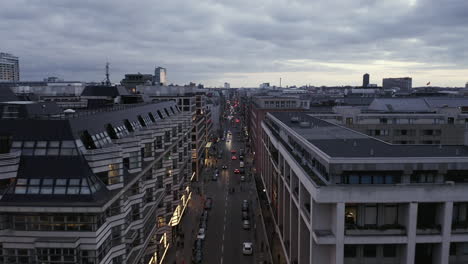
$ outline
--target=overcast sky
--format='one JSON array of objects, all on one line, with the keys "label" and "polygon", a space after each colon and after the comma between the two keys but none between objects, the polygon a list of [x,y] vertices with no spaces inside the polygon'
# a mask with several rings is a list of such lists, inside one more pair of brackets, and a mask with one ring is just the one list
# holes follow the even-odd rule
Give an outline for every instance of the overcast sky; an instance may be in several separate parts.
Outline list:
[{"label": "overcast sky", "polygon": [[104,79],[105,61],[111,63],[111,81],[119,82],[125,73],[152,73],[155,66],[167,67],[169,82],[183,84],[192,81],[210,86],[221,86],[225,81],[236,87],[246,86],[255,87],[265,81],[277,86],[281,76],[283,85],[361,85],[363,73],[369,72],[372,82],[381,85],[383,77],[413,77],[413,86],[425,85],[429,81],[436,86],[463,86],[468,80],[468,0],[310,0],[298,1],[276,0],[168,0],[144,0],[134,1],[112,0],[15,0],[2,2],[0,9],[0,51],[11,53],[20,57],[21,76],[22,80],[40,80],[47,76],[56,76],[69,80],[100,81]]}]

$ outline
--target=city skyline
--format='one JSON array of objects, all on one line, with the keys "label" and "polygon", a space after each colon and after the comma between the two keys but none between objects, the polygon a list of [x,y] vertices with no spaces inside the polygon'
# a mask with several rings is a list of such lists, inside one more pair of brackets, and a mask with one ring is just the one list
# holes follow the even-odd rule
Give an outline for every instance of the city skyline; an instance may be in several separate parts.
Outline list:
[{"label": "city skyline", "polygon": [[233,3],[196,2],[184,1],[156,3],[145,1],[137,6],[124,1],[103,1],[92,3],[47,1],[40,4],[25,0],[21,2],[6,2],[0,11],[2,22],[0,30],[4,40],[1,50],[21,58],[21,80],[41,80],[47,76],[58,76],[67,80],[100,81],[104,80],[104,67],[106,60],[111,63],[111,81],[118,82],[128,73],[151,73],[156,65],[169,69],[168,83],[203,83],[208,86],[222,86],[226,81],[233,87],[257,87],[261,83],[268,82],[277,86],[281,77],[283,85],[361,85],[364,72],[371,74],[370,83],[381,85],[383,78],[411,76],[415,87],[424,86],[429,82],[435,86],[463,87],[468,77],[468,54],[464,46],[468,20],[464,13],[468,4],[462,0],[443,3],[436,1],[364,1],[349,3],[342,1],[328,1],[320,4],[282,1],[273,3],[244,1]]}]

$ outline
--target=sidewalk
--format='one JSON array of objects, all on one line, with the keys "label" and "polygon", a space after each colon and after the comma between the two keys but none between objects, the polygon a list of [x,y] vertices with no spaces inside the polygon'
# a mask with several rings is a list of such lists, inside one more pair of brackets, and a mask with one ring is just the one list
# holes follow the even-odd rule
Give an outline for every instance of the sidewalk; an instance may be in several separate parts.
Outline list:
[{"label": "sidewalk", "polygon": [[198,223],[200,215],[202,214],[203,208],[200,196],[193,191],[191,200],[190,200],[180,224],[179,225],[179,232],[178,241],[171,245],[164,260],[164,263],[171,264],[177,263],[178,264],[187,264],[191,263],[192,253],[192,249],[197,233],[197,225],[193,223]]}]

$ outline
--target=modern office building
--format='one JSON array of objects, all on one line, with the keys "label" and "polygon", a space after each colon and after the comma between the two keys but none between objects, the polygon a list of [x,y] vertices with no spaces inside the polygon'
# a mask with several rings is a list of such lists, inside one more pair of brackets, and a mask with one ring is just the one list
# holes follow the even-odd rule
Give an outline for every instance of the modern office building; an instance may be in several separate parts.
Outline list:
[{"label": "modern office building", "polygon": [[347,263],[426,264],[467,263],[468,257],[465,253],[468,246],[467,206],[468,176],[468,147],[463,145],[393,145],[333,123],[315,118],[312,114],[301,112],[281,113],[269,113],[261,124],[262,154],[257,156],[263,168],[260,175],[274,216],[274,221],[289,263]]},{"label": "modern office building", "polygon": [[368,73],[367,73],[363,75],[363,85],[361,86],[365,87],[368,87],[369,85],[370,77]]},{"label": "modern office building", "polygon": [[0,263],[79,263],[83,264],[114,263],[161,263],[165,252],[172,242],[172,230],[176,229],[191,195],[190,182],[192,175],[190,153],[192,126],[191,115],[180,110],[174,102],[159,102],[147,104],[121,105],[103,109],[60,114],[52,116],[33,116],[12,118],[0,120],[0,234]]},{"label": "modern office building", "polygon": [[20,77],[19,68],[19,58],[11,54],[5,53],[0,53],[0,82],[5,81],[19,81]]},{"label": "modern office building", "polygon": [[401,78],[384,78],[383,81],[383,89],[393,89],[398,88],[402,91],[411,91],[412,87],[412,78],[408,77],[403,77]]},{"label": "modern office building", "polygon": [[230,84],[226,82],[224,84],[224,88],[227,89],[231,88],[230,87]]},{"label": "modern office building", "polygon": [[165,68],[160,67],[156,67],[155,69],[154,80],[153,79],[154,84],[159,85],[166,85],[167,83],[167,73]]},{"label": "modern office building", "polygon": [[[241,112],[246,112],[245,118],[247,125],[247,129],[249,136],[249,141],[247,144],[252,152],[259,155],[263,152],[262,143],[262,129],[261,124],[268,112],[276,112],[305,111],[309,109],[310,98],[302,98],[295,96],[252,96],[249,101],[243,101],[240,105],[248,105],[250,109],[244,110],[241,109]],[[260,163],[255,162],[255,168],[257,172],[261,172],[262,168]]]}]

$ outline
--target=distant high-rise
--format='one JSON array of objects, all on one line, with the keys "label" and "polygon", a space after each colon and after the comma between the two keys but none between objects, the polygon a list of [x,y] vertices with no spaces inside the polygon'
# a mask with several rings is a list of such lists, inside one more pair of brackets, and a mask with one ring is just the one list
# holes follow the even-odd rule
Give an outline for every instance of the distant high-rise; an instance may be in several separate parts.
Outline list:
[{"label": "distant high-rise", "polygon": [[230,83],[225,82],[224,84],[224,88],[228,89],[229,87],[230,89]]},{"label": "distant high-rise", "polygon": [[154,82],[155,84],[164,85],[168,84],[167,83],[167,76],[166,69],[161,67],[157,67],[156,69],[155,67]]},{"label": "distant high-rise", "polygon": [[389,89],[396,88],[400,88],[400,90],[406,91],[410,91],[412,88],[412,78],[410,77],[403,77],[401,78],[384,78],[383,81],[383,89]]},{"label": "distant high-rise", "polygon": [[369,79],[370,77],[368,73],[367,73],[363,75],[363,85],[361,86],[365,87],[368,87],[369,85]]},{"label": "distant high-rise", "polygon": [[0,53],[0,81],[19,81],[19,62],[18,57],[11,55],[13,54],[4,53]]},{"label": "distant high-rise", "polygon": [[468,81],[465,85],[465,88],[468,88]]}]

